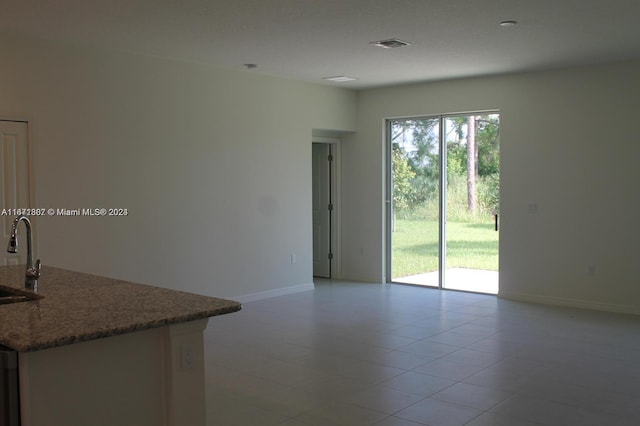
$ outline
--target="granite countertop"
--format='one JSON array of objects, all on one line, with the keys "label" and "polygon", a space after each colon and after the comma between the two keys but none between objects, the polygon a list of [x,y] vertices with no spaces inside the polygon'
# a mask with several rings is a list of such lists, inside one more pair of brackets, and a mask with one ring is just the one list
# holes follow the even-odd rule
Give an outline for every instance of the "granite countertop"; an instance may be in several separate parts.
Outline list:
[{"label": "granite countertop", "polygon": [[[65,270],[48,266],[42,266],[42,275],[38,281],[38,300],[0,305],[0,344],[20,352],[39,350],[184,322],[235,312],[242,308],[239,302],[205,296]],[[0,266],[0,287],[24,290],[25,265]]]}]

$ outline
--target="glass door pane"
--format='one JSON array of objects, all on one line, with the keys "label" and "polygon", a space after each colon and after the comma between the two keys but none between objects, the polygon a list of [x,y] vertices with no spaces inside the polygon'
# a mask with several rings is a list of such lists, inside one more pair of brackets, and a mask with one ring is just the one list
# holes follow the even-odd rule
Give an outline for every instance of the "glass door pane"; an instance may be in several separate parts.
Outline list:
[{"label": "glass door pane", "polygon": [[446,246],[444,251],[446,255],[443,288],[496,294],[498,290],[498,235],[495,215],[499,215],[499,114],[448,116],[443,118],[443,135],[446,145],[446,219],[445,224]]},{"label": "glass door pane", "polygon": [[391,164],[391,202],[389,231],[391,258],[391,281],[402,283],[439,286],[440,219],[440,118],[421,118],[394,120],[389,122],[389,131]]}]

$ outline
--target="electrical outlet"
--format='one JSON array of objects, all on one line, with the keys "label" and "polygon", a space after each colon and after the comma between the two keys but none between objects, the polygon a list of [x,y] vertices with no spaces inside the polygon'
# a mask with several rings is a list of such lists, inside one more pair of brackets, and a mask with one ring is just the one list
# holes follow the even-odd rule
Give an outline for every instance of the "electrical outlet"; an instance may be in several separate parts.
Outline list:
[{"label": "electrical outlet", "polygon": [[296,254],[294,253],[292,254],[291,254],[290,258],[291,264],[295,264],[297,259],[296,258]]},{"label": "electrical outlet", "polygon": [[595,276],[596,274],[596,269],[595,265],[588,265],[587,268],[587,275],[591,277]]}]

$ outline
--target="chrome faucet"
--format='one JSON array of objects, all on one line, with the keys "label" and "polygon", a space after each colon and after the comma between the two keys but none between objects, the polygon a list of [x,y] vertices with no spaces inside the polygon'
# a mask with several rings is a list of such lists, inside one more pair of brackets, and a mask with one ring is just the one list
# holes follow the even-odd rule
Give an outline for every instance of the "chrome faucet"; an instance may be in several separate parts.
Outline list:
[{"label": "chrome faucet", "polygon": [[18,251],[17,229],[19,222],[24,221],[27,232],[27,260],[25,276],[25,287],[37,291],[37,280],[41,274],[41,263],[39,258],[34,264],[32,248],[33,243],[31,227],[31,223],[28,217],[24,215],[20,215],[15,218],[12,225],[9,242],[7,250],[10,253],[17,253]]}]

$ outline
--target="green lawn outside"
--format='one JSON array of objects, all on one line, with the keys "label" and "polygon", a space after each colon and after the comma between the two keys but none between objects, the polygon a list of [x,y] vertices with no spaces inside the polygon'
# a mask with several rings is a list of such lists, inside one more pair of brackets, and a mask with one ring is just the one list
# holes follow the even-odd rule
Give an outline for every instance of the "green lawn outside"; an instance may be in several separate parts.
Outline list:
[{"label": "green lawn outside", "polygon": [[[394,232],[392,234],[392,274],[394,279],[427,272],[436,271],[438,267],[438,221],[431,220],[396,219]],[[499,233],[494,230],[494,224],[488,220],[482,223],[458,222],[448,221],[447,226],[447,268],[467,268],[498,271],[498,237]]]}]

